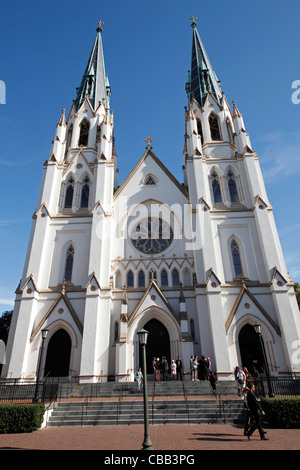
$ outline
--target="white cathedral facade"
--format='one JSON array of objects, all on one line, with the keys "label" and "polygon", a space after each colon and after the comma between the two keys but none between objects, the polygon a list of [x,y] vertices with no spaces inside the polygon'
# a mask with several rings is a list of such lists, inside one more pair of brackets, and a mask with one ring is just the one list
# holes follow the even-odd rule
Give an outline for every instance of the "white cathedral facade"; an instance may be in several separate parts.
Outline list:
[{"label": "white cathedral facade", "polygon": [[[295,359],[295,346],[300,337],[300,317],[292,282],[286,268],[270,202],[267,195],[257,154],[253,150],[242,116],[234,101],[231,109],[215,75],[193,20],[192,25],[192,61],[186,88],[188,99],[185,116],[183,163],[183,179],[180,183],[153,152],[150,138],[146,138],[146,150],[127,177],[119,184],[114,135],[113,112],[110,107],[111,90],[105,70],[100,25],[83,78],[68,116],[63,112],[57,126],[49,157],[45,164],[22,277],[17,290],[3,374],[7,378],[35,378],[42,344],[41,330],[48,329],[41,368],[43,376],[77,378],[81,383],[111,380],[132,381],[141,360],[137,332],[144,327],[149,331],[147,359],[150,369],[152,356],[166,356],[169,361],[181,356],[188,378],[191,355],[208,356],[219,379],[233,379],[234,366],[241,365],[270,371],[273,376],[300,371]],[[261,327],[261,343],[254,329],[258,323]]]}]

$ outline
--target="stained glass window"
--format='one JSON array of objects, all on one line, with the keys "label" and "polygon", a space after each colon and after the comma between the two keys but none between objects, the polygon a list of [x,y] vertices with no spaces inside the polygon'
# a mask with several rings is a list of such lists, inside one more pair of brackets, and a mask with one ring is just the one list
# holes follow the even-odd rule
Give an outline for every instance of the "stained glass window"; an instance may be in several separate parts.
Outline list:
[{"label": "stained glass window", "polygon": [[233,174],[230,170],[227,175],[228,187],[229,189],[230,199],[232,203],[234,202],[238,202],[238,196],[236,184],[234,175]]},{"label": "stained glass window", "polygon": [[136,249],[145,254],[155,254],[160,253],[167,249],[172,242],[173,238],[173,231],[171,227],[165,222],[160,218],[148,217],[139,222],[136,226],[131,235],[131,240]]},{"label": "stained glass window", "polygon": [[235,275],[235,277],[237,277],[243,274],[240,256],[239,248],[237,243],[234,239],[231,244],[231,249],[234,267]]},{"label": "stained glass window", "polygon": [[168,275],[166,270],[164,268],[161,272],[161,286],[165,287],[168,286]]},{"label": "stained glass window", "polygon": [[68,248],[66,258],[65,271],[64,278],[66,282],[71,282],[72,276],[73,267],[74,255],[74,248],[71,244]]},{"label": "stained glass window", "polygon": [[213,172],[211,176],[212,188],[214,200],[214,203],[221,203],[222,201],[222,199],[220,187],[218,175],[217,176],[216,172]]},{"label": "stained glass window", "polygon": [[72,178],[71,177],[68,181],[67,186],[65,199],[65,203],[64,207],[67,208],[72,208],[74,189],[74,179]]},{"label": "stained glass window", "polygon": [[80,207],[83,208],[87,208],[88,206],[89,200],[90,182],[89,178],[87,177],[86,177],[83,182],[82,188],[81,199],[81,203]]}]

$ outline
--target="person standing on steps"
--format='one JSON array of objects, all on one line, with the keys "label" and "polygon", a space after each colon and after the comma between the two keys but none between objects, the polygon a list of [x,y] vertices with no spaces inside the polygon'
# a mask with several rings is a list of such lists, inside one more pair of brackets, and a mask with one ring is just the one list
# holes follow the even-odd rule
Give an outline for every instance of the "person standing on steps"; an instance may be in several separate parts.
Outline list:
[{"label": "person standing on steps", "polygon": [[176,361],[177,373],[177,380],[183,380],[183,365],[180,357],[179,355]]},{"label": "person standing on steps", "polygon": [[167,376],[169,368],[168,362],[165,356],[162,356],[161,366],[162,376],[163,377],[163,381],[167,381]]}]

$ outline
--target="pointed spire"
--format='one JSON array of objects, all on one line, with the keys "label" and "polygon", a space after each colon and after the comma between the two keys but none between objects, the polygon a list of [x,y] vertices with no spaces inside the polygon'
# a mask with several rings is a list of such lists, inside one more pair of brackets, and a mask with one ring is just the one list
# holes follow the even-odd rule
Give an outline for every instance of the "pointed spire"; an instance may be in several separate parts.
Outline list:
[{"label": "pointed spire", "polygon": [[193,98],[198,102],[201,107],[203,107],[206,97],[210,92],[221,104],[222,96],[220,83],[213,69],[198,32],[197,29],[197,23],[194,21],[198,18],[192,16],[189,20],[192,20],[191,26],[193,30],[192,52],[191,63],[191,69],[188,74],[188,79],[186,85],[186,89],[189,103]]},{"label": "pointed spire", "polygon": [[95,111],[99,105],[104,98],[106,102],[106,108],[109,108],[109,103],[111,91],[108,80],[108,77],[105,72],[105,68],[101,34],[102,32],[102,27],[103,22],[99,21],[98,23],[97,34],[82,80],[80,85],[77,89],[77,95],[74,103],[76,111],[78,110],[85,99],[88,96],[90,102]]},{"label": "pointed spire", "polygon": [[57,126],[66,126],[65,114],[66,110],[67,109],[63,109],[62,112],[62,114],[59,121],[58,122]]}]

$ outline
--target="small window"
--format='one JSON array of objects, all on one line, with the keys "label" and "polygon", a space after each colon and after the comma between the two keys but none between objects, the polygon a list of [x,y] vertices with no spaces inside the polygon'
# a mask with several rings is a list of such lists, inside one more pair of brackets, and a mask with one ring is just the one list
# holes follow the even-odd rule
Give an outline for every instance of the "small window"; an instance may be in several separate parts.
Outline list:
[{"label": "small window", "polygon": [[88,144],[89,131],[90,125],[88,120],[84,118],[80,125],[80,133],[78,145],[81,146],[87,146]]},{"label": "small window", "polygon": [[179,286],[179,274],[177,270],[178,269],[173,269],[172,274],[172,282],[173,286]]},{"label": "small window", "polygon": [[227,176],[228,187],[230,196],[230,199],[232,203],[237,202],[239,201],[238,196],[236,184],[234,174],[230,171],[228,171]]},{"label": "small window", "polygon": [[68,248],[67,252],[66,259],[65,269],[64,278],[66,282],[71,282],[72,278],[73,265],[74,257],[74,248],[71,244]]},{"label": "small window", "polygon": [[167,287],[168,285],[168,275],[166,270],[164,268],[161,272],[161,286],[163,287]]},{"label": "small window", "polygon": [[214,141],[218,141],[222,140],[221,137],[219,126],[219,121],[216,115],[212,114],[209,117],[209,123],[211,135],[211,139]]},{"label": "small window", "polygon": [[127,287],[133,287],[134,285],[134,276],[132,271],[130,270],[127,274]]},{"label": "small window", "polygon": [[211,176],[212,188],[213,196],[215,205],[217,203],[222,203],[222,199],[220,187],[219,180],[218,176],[216,172],[213,172]]},{"label": "small window", "polygon": [[152,175],[147,175],[144,180],[144,184],[147,185],[156,185],[157,183],[157,179]]},{"label": "small window", "polygon": [[71,178],[68,180],[66,192],[64,208],[71,208],[73,203],[74,185],[74,180],[75,179]]},{"label": "small window", "polygon": [[90,181],[88,177],[86,177],[83,182],[81,196],[81,202],[80,207],[83,208],[87,208],[89,203],[90,182]]},{"label": "small window", "polygon": [[231,250],[234,268],[235,273],[235,277],[241,276],[243,274],[240,256],[239,247],[236,241],[234,239],[231,244]]},{"label": "small window", "polygon": [[143,271],[141,269],[138,274],[138,287],[145,287],[145,275]]}]

